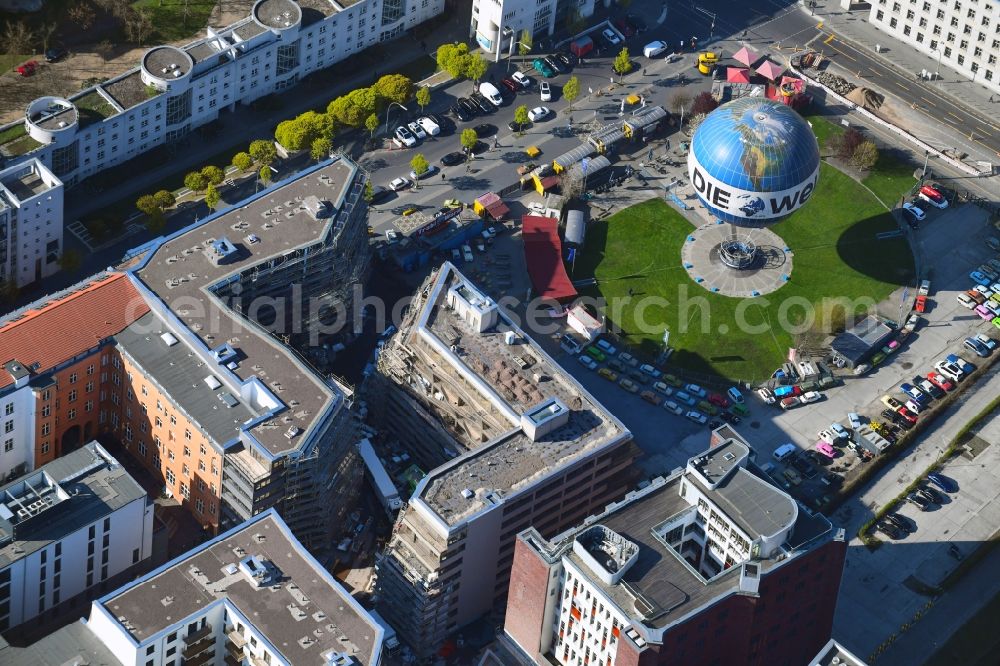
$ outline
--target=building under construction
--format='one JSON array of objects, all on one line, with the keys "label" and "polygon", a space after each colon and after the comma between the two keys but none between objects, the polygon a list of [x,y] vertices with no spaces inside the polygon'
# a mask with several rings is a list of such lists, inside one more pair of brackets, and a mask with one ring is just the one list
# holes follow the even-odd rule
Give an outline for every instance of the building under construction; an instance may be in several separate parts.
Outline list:
[{"label": "building under construction", "polygon": [[419,288],[407,316],[381,353],[377,370],[366,389],[372,416],[387,437],[396,439],[431,472],[421,480],[397,520],[391,541],[377,563],[377,607],[422,658],[428,657],[452,632],[492,611],[503,612],[516,534],[532,524],[543,534],[553,535],[625,493],[633,481],[631,464],[637,454],[628,429],[606,410],[450,263],[446,263]]}]

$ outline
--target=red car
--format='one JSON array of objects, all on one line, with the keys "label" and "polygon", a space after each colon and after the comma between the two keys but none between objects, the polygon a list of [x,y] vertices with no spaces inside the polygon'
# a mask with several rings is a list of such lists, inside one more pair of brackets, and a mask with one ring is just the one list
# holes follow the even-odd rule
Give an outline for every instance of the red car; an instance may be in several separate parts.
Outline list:
[{"label": "red car", "polygon": [[917,313],[925,313],[927,306],[927,296],[921,295],[916,298],[914,309]]},{"label": "red car", "polygon": [[917,416],[907,408],[901,406],[895,411],[910,423],[915,425],[917,421]]},{"label": "red car", "polygon": [[931,372],[927,374],[927,378],[932,384],[945,391],[952,391],[955,387],[953,382],[947,378],[935,372]]},{"label": "red car", "polygon": [[710,393],[707,397],[708,402],[723,409],[728,408],[730,404],[729,400],[724,396],[720,394],[716,393]]},{"label": "red car", "polygon": [[920,188],[920,192],[928,197],[937,201],[941,201],[944,197],[939,191],[929,185],[925,185]]},{"label": "red car", "polygon": [[512,92],[512,93],[516,93],[520,88],[517,82],[510,78],[506,78],[501,81],[502,85]]},{"label": "red car", "polygon": [[28,61],[17,67],[16,70],[22,77],[30,77],[36,72],[39,67],[39,63],[33,60],[32,61]]},{"label": "red car", "polygon": [[625,18],[619,18],[614,21],[615,26],[626,38],[631,38],[635,33],[635,28]]}]

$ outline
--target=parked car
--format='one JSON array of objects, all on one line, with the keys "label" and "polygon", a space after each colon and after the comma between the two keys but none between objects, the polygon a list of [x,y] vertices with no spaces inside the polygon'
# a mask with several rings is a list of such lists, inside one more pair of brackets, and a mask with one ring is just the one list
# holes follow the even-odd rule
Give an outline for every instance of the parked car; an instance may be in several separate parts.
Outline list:
[{"label": "parked car", "polygon": [[950,391],[954,389],[955,385],[952,380],[936,372],[929,372],[926,377],[932,384],[945,391]]},{"label": "parked car", "polygon": [[863,424],[861,417],[858,413],[851,412],[847,414],[849,423],[852,429],[856,430],[861,428]]},{"label": "parked car", "polygon": [[520,133],[525,131],[531,127],[531,122],[523,123],[518,123],[517,121],[511,120],[507,125],[510,130],[517,133]]},{"label": "parked car", "polygon": [[997,341],[982,333],[978,333],[975,337],[978,341],[986,347],[990,351],[994,350],[997,346]]},{"label": "parked car", "polygon": [[971,279],[978,284],[987,287],[992,284],[992,280],[980,271],[972,271],[969,275],[970,279]]},{"label": "parked car", "polygon": [[517,93],[520,87],[512,78],[505,78],[501,81],[501,85],[512,93]]},{"label": "parked car", "polygon": [[417,144],[417,140],[407,127],[403,126],[396,127],[394,142],[401,147],[411,147]]},{"label": "parked car", "polygon": [[409,174],[409,178],[414,181],[426,179],[438,174],[440,170],[436,165],[431,164],[423,173],[417,174],[415,170],[411,170]]},{"label": "parked car", "polygon": [[[555,72],[547,62],[542,58],[535,58],[532,63],[534,69],[542,76],[546,78],[551,78],[555,76]],[[547,99],[542,101],[548,101]]]},{"label": "parked car", "polygon": [[606,360],[606,356],[603,351],[602,351],[595,346],[590,346],[585,349],[585,353],[586,353],[597,361],[602,362]]},{"label": "parked car", "polygon": [[675,391],[674,397],[680,402],[682,402],[690,406],[694,406],[696,404],[697,400],[684,391]]},{"label": "parked car", "polygon": [[647,58],[653,58],[658,56],[667,51],[668,47],[665,42],[657,40],[646,45],[643,49],[643,55]]},{"label": "parked car", "polygon": [[602,368],[597,372],[600,376],[608,380],[613,382],[617,382],[619,376],[613,371],[608,368]]},{"label": "parked car", "polygon": [[883,518],[884,521],[892,524],[899,529],[904,531],[909,532],[911,526],[907,519],[895,513],[887,513]]},{"label": "parked car", "polygon": [[419,140],[427,138],[427,133],[419,123],[415,121],[407,123],[407,127],[414,136]]},{"label": "parked car", "polygon": [[528,115],[530,121],[535,122],[541,121],[547,119],[551,114],[551,110],[547,107],[543,106],[539,106],[529,110]]},{"label": "parked car", "polygon": [[605,28],[601,34],[602,38],[611,46],[616,46],[620,44],[621,40],[617,33],[613,30],[609,28]]},{"label": "parked car", "polygon": [[389,186],[394,192],[398,192],[411,186],[412,182],[408,179],[403,177],[398,177],[389,182]]},{"label": "parked car", "polygon": [[717,393],[713,392],[708,394],[707,398],[708,402],[718,407],[725,409],[730,406],[730,401],[724,395]]},{"label": "parked car", "polygon": [[596,344],[603,351],[609,355],[613,356],[617,354],[617,349],[610,343],[604,339],[599,339]]},{"label": "parked car", "polygon": [[914,425],[917,421],[917,411],[912,410],[905,406],[900,406],[895,412],[907,422]]},{"label": "parked car", "polygon": [[905,533],[897,527],[886,521],[882,521],[877,524],[877,530],[895,540],[899,540],[905,537]]},{"label": "parked car", "polygon": [[932,472],[927,475],[927,481],[946,493],[953,494],[958,492],[958,485],[951,479],[942,475],[937,472]]},{"label": "parked car", "polygon": [[920,379],[919,384],[921,390],[935,398],[940,398],[945,395],[945,391],[932,383],[927,379]]},{"label": "parked car", "polygon": [[456,166],[466,161],[466,156],[460,152],[450,152],[441,158],[441,163],[447,166]]},{"label": "parked car", "polygon": [[62,47],[52,47],[45,50],[44,56],[47,63],[54,63],[60,61],[68,55],[68,51]]},{"label": "parked car", "polygon": [[676,415],[682,415],[684,409],[674,401],[670,400],[666,400],[663,404],[664,409],[673,413]]},{"label": "parked car", "polygon": [[923,485],[918,491],[929,500],[937,504],[942,504],[944,500],[943,496],[939,491],[928,485]]},{"label": "parked car", "polygon": [[932,494],[923,488],[917,488],[914,492],[915,495],[921,497],[930,504],[939,504],[936,500],[937,496],[936,494]]},{"label": "parked car", "polygon": [[638,392],[639,387],[634,381],[626,377],[620,378],[619,384],[622,388],[631,393],[634,393]]},{"label": "parked car", "polygon": [[39,69],[40,65],[36,60],[30,60],[18,66],[16,70],[19,75],[23,77],[30,77]]},{"label": "parked car", "polygon": [[836,457],[836,451],[829,443],[822,441],[818,441],[814,446],[815,450],[827,457],[832,459]]},{"label": "parked car", "polygon": [[552,99],[551,87],[548,81],[542,81],[539,87],[540,93],[540,97],[541,101],[546,102],[550,102]]},{"label": "parked car", "polygon": [[990,356],[990,350],[978,340],[972,336],[964,340],[963,345],[979,356],[984,358]]},{"label": "parked car", "polygon": [[921,511],[928,511],[931,507],[931,503],[926,500],[926,499],[915,493],[911,493],[906,496],[905,500],[915,505],[921,509]]},{"label": "parked car", "polygon": [[658,379],[662,375],[661,371],[660,371],[650,364],[644,364],[639,367],[639,370],[654,379]]},{"label": "parked car", "polygon": [[515,71],[510,77],[519,84],[523,88],[529,88],[533,82],[533,79],[532,79],[521,71]]},{"label": "parked car", "polygon": [[822,399],[822,394],[816,391],[809,391],[802,394],[799,398],[802,404],[808,404],[816,402]]},{"label": "parked car", "polygon": [[423,129],[427,135],[436,136],[442,132],[439,124],[427,116],[423,116],[417,119],[418,126]]},{"label": "parked car", "polygon": [[763,387],[756,390],[757,394],[764,403],[769,405],[775,403],[775,397],[773,393],[768,389]]},{"label": "parked car", "polygon": [[913,203],[911,202],[904,202],[903,207],[904,211],[908,211],[917,221],[922,221],[925,219],[926,215],[924,211]]},{"label": "parked car", "polygon": [[685,417],[692,421],[701,425],[707,424],[707,417],[703,414],[695,410],[689,410],[685,415]]},{"label": "parked car", "polygon": [[543,60],[558,74],[564,73],[568,71],[566,64],[551,55],[543,57]]},{"label": "parked car", "polygon": [[698,397],[699,399],[706,397],[707,394],[705,390],[697,384],[689,383],[684,387],[687,392],[694,396]]},{"label": "parked car", "polygon": [[917,196],[924,201],[930,205],[940,209],[944,209],[948,207],[948,201],[942,198],[936,199],[929,196],[922,192],[919,192]]},{"label": "parked car", "polygon": [[485,97],[478,93],[473,93],[470,98],[477,108],[480,113],[486,114],[490,114],[496,111],[496,107]]},{"label": "parked car", "polygon": [[581,354],[578,358],[579,362],[583,365],[590,370],[594,370],[598,367],[598,363],[591,357],[584,354]]},{"label": "parked car", "polygon": [[975,365],[954,354],[949,354],[945,360],[950,363],[959,367],[963,375],[971,374],[975,369]]},{"label": "parked car", "polygon": [[641,392],[640,396],[642,399],[655,406],[660,406],[663,400],[663,398],[658,395],[650,390],[645,390]]},{"label": "parked car", "polygon": [[672,388],[662,381],[658,381],[653,384],[653,390],[654,390],[666,396],[671,396],[674,392]]},{"label": "parked car", "polygon": [[614,20],[613,22],[616,27],[626,39],[630,38],[635,35],[636,31],[635,27],[624,17],[621,17]]}]

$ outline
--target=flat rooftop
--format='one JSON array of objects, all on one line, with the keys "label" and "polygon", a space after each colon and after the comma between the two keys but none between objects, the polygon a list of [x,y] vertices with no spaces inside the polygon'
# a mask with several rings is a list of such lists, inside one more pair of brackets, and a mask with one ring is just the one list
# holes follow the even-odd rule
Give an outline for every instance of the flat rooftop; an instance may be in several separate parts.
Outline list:
[{"label": "flat rooftop", "polygon": [[[378,626],[333,577],[308,554],[272,509],[225,534],[188,552],[148,575],[94,602],[105,608],[112,618],[118,618],[124,629],[139,643],[222,599],[237,608],[291,664],[323,664],[321,655],[330,651],[352,654],[361,664],[375,664]],[[258,587],[238,566],[246,558],[255,556],[277,568],[277,573]]]},{"label": "flat rooftop", "polygon": [[[0,511],[0,569],[31,554],[134,501],[146,497],[146,493],[119,463],[96,443],[90,443],[0,488],[0,501],[13,515],[4,518]],[[23,507],[28,513],[18,515],[18,509]]]},{"label": "flat rooftop", "polygon": [[270,28],[281,30],[292,26],[298,23],[301,17],[301,11],[298,5],[292,0],[264,0],[254,7],[254,16],[258,22]]},{"label": "flat rooftop", "polygon": [[[302,22],[303,26],[307,26],[312,24],[323,18],[339,13],[340,9],[334,3],[329,0],[299,0],[298,4],[301,8],[303,17]],[[346,8],[354,4],[357,0],[345,0],[339,3],[342,7]]]},{"label": "flat rooftop", "polygon": [[0,662],[7,666],[65,666],[72,664],[95,666],[116,666],[120,663],[114,653],[80,620],[52,632],[36,642],[23,648],[11,646],[0,636]]},{"label": "flat rooftop", "polygon": [[42,193],[43,193],[51,188],[34,169],[18,176],[5,178],[2,181],[2,185],[10,191],[17,198],[22,201]]},{"label": "flat rooftop", "polygon": [[[341,393],[298,359],[295,352],[210,293],[210,288],[272,259],[278,260],[294,250],[319,242],[338,219],[338,214],[357,167],[339,160],[312,171],[280,187],[265,191],[244,204],[189,227],[149,250],[145,264],[133,272],[207,348],[212,349],[228,341],[241,355],[240,366],[231,372],[242,381],[256,377],[289,408],[249,429],[251,434],[273,455],[297,448],[322,413],[343,397]],[[206,248],[221,238],[228,238],[238,250],[228,262],[218,266],[204,253]],[[306,210],[303,201],[311,195],[332,203],[333,216],[317,221]],[[301,433],[291,440],[284,435],[293,427]],[[246,238],[252,234],[260,240],[252,244]]]},{"label": "flat rooftop", "polygon": [[[457,286],[478,290],[447,261],[440,270],[416,325],[439,342],[438,351],[444,358],[435,371],[455,377],[474,376],[481,382],[480,392],[503,413],[522,415],[549,398],[557,398],[569,408],[569,421],[534,441],[522,431],[519,423],[510,422],[510,430],[485,443],[461,442],[470,451],[433,471],[426,477],[424,491],[418,495],[447,523],[453,524],[505,496],[586,455],[629,436],[627,429],[539,347],[536,343],[501,313],[498,325],[481,334],[454,310],[446,306],[448,290]],[[506,332],[514,332],[516,344],[506,344]],[[414,344],[427,344],[418,335],[414,333]],[[467,489],[475,493],[471,498],[462,493]],[[424,405],[433,410],[435,402],[429,401]]]},{"label": "flat rooftop", "polygon": [[129,109],[150,99],[150,93],[146,85],[141,79],[140,69],[136,68],[125,75],[102,85],[103,89],[124,109]]},{"label": "flat rooftop", "polygon": [[168,333],[168,327],[151,311],[134,322],[115,336],[119,348],[129,355],[161,389],[175,401],[177,405],[217,443],[224,445],[238,436],[240,426],[259,415],[246,401],[232,394],[225,385],[210,386],[210,377],[218,381],[219,367],[208,365],[186,345],[179,343],[168,345],[161,336]]},{"label": "flat rooftop", "polygon": [[56,130],[64,128],[77,122],[78,116],[76,108],[71,105],[68,106],[63,103],[52,103],[48,108],[29,119],[38,126],[50,130]]},{"label": "flat rooftop", "polygon": [[158,78],[165,79],[181,78],[190,72],[193,59],[188,56],[184,50],[170,45],[162,45],[150,49],[143,57],[143,64],[149,73]]}]

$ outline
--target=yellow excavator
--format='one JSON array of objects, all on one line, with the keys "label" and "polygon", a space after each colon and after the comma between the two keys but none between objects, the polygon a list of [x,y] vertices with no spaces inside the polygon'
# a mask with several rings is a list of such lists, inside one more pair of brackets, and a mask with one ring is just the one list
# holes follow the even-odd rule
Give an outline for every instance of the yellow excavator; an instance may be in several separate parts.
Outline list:
[{"label": "yellow excavator", "polygon": [[718,54],[714,52],[703,52],[698,55],[697,67],[699,72],[704,75],[710,75],[717,64],[719,60]]}]

